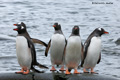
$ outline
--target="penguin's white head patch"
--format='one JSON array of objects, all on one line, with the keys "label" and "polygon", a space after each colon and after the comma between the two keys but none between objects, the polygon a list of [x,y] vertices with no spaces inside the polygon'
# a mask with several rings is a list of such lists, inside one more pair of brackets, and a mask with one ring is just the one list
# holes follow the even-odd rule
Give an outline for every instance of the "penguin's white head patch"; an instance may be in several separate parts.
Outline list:
[{"label": "penguin's white head patch", "polygon": [[23,25],[22,27],[21,25],[21,29],[24,29]]},{"label": "penguin's white head patch", "polygon": [[99,31],[103,30],[101,29],[103,28],[98,28]]},{"label": "penguin's white head patch", "polygon": [[17,24],[20,25],[22,23],[20,22]]}]

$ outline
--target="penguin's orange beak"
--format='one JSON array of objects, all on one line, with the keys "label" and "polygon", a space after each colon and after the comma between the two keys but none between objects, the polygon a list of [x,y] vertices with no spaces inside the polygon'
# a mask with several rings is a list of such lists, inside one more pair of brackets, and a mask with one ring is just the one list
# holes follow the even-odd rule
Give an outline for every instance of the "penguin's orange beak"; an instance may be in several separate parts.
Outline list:
[{"label": "penguin's orange beak", "polygon": [[12,24],[15,26],[17,26],[17,24]]},{"label": "penguin's orange beak", "polygon": [[53,27],[56,27],[56,25],[53,25]]},{"label": "penguin's orange beak", "polygon": [[[12,30],[18,31],[18,28],[16,28]],[[12,24],[15,26],[17,26],[17,24]]]},{"label": "penguin's orange beak", "polygon": [[105,31],[104,32],[105,34],[109,34],[109,32]]},{"label": "penguin's orange beak", "polygon": [[16,28],[12,30],[18,31],[18,29]]}]

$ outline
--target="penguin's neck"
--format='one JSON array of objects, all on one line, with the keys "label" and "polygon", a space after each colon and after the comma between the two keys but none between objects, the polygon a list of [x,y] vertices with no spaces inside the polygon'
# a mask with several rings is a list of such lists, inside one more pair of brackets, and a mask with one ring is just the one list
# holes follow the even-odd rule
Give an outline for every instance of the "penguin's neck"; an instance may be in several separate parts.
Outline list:
[{"label": "penguin's neck", "polygon": [[54,34],[60,33],[58,34],[62,34],[64,33],[60,30],[55,30]]},{"label": "penguin's neck", "polygon": [[19,34],[18,32],[18,36],[22,36],[26,37],[31,38],[29,34],[27,33],[29,32],[23,32],[25,33],[21,33]]},{"label": "penguin's neck", "polygon": [[69,36],[81,36],[78,34],[73,34],[73,33]]},{"label": "penguin's neck", "polygon": [[101,35],[97,33],[95,33],[94,36],[99,37],[101,37]]}]

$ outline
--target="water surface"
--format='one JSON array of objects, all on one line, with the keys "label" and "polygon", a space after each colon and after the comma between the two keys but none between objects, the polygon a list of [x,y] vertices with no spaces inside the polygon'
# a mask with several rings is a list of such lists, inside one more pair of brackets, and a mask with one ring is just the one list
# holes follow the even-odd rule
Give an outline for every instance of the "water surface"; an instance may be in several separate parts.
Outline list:
[{"label": "water surface", "polygon": [[[27,29],[31,37],[40,39],[48,43],[52,34],[54,33],[54,30],[52,26],[55,22],[58,22],[62,27],[63,32],[65,35],[67,39],[71,33],[71,30],[74,25],[78,25],[80,28],[80,33],[83,44],[84,43],[88,36],[95,28],[100,27],[104,28],[105,30],[109,32],[109,35],[103,35],[102,38],[102,58],[100,64],[99,63],[94,70],[100,74],[103,74],[118,78],[120,79],[120,51],[120,45],[115,44],[115,41],[120,38],[120,15],[119,17],[120,11],[120,4],[119,6],[120,1],[118,0],[104,0],[104,3],[108,2],[112,2],[114,4],[92,4],[95,0],[67,0],[17,0],[4,0],[0,1],[0,71],[5,71],[3,72],[12,71],[18,71],[20,68],[16,58],[15,39],[17,32],[13,31],[14,26],[12,25],[19,22],[23,22],[27,25]],[[51,56],[45,57],[44,54],[45,47],[38,44],[36,44],[37,58],[39,62],[51,67],[50,59],[49,57]],[[45,70],[46,72],[50,72],[49,70]],[[103,0],[98,1],[103,3]],[[82,72],[82,69],[79,69],[80,72]]]}]

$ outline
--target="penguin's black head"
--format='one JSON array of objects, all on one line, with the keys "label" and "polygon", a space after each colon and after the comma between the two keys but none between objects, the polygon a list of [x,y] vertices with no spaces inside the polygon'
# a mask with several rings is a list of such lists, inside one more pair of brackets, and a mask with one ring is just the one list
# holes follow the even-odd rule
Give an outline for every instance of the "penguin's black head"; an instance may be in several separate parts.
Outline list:
[{"label": "penguin's black head", "polygon": [[55,30],[61,30],[61,25],[57,23],[53,23],[55,24],[53,26]]},{"label": "penguin's black head", "polygon": [[79,35],[79,27],[78,26],[74,26],[72,30],[72,34],[77,35]]},{"label": "penguin's black head", "polygon": [[96,34],[98,34],[100,36],[104,34],[110,34],[102,28],[96,28],[95,30]]},{"label": "penguin's black head", "polygon": [[14,29],[12,29],[18,32],[20,34],[26,32],[26,26],[22,21],[21,23],[15,24],[13,25],[18,27]]}]

